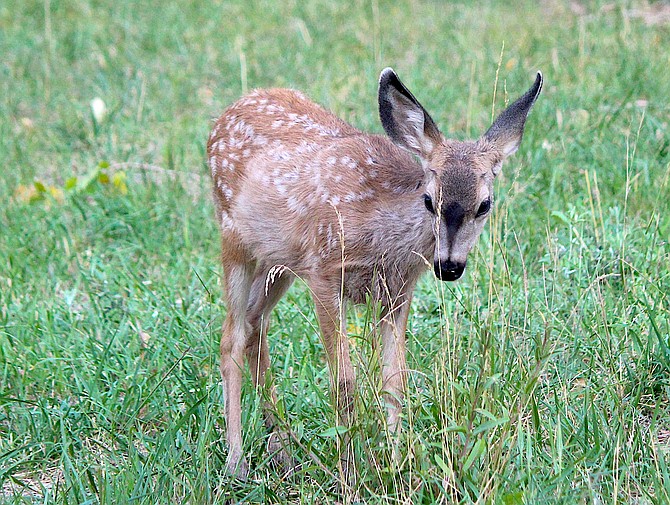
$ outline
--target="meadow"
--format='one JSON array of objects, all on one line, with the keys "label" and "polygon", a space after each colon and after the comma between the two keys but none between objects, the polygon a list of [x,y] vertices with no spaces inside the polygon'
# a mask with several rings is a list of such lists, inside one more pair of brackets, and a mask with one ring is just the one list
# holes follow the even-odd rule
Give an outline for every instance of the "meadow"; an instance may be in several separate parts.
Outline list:
[{"label": "meadow", "polygon": [[[451,2],[406,0],[299,1],[3,0],[0,11],[0,503],[346,503],[355,498],[365,503],[598,504],[666,504],[670,502],[670,15],[667,3],[632,1]],[[394,464],[385,431],[377,348],[365,306],[351,311],[348,325],[358,376],[357,421],[351,429],[358,459],[356,493],[340,494],[336,426],[328,385],[328,373],[311,300],[304,284],[297,282],[274,312],[269,338],[275,383],[280,394],[277,416],[291,430],[297,469],[286,473],[274,466],[265,450],[267,435],[248,373],[243,386],[244,446],[252,467],[249,482],[227,478],[218,343],[225,308],[221,302],[219,243],[204,148],[214,117],[248,89],[273,86],[297,88],[362,130],[382,133],[376,108],[377,77],[385,66],[393,66],[449,137],[472,138],[486,131],[494,114],[529,87],[537,70],[543,70],[546,87],[528,118],[523,144],[496,182],[496,208],[460,282],[442,283],[427,273],[416,292],[408,328],[410,379],[398,465]]]}]

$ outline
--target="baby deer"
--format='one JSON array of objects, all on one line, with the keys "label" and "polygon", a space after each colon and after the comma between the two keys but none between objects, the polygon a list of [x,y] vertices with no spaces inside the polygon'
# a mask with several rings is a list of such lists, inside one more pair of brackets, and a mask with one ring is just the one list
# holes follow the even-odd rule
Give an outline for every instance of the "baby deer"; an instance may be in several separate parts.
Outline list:
[{"label": "baby deer", "polygon": [[[223,276],[227,314],[222,330],[220,364],[224,387],[228,453],[227,471],[244,479],[249,469],[242,451],[241,420],[241,384],[244,358],[248,361],[255,386],[264,386],[270,362],[266,337],[271,312],[297,276],[305,281],[314,300],[335,393],[339,419],[345,426],[351,421],[355,381],[346,333],[346,302],[363,303],[368,295],[381,306],[379,325],[382,344],[382,375],[389,431],[396,432],[406,383],[405,332],[411,300],[417,281],[431,258],[435,275],[446,282],[461,278],[468,254],[480,234],[493,205],[493,181],[501,169],[502,161],[518,149],[527,116],[541,90],[543,79],[539,72],[532,87],[501,114],[482,137],[471,142],[445,139],[428,113],[389,67],[381,72],[378,96],[380,119],[387,136],[364,134],[296,91],[284,89],[255,90],[230,106],[216,122],[207,144],[208,160],[214,184],[214,197],[222,240]],[[281,434],[270,438],[281,461],[287,458]],[[272,404],[264,405],[267,427],[274,427]],[[277,400],[271,390],[269,403]]]}]

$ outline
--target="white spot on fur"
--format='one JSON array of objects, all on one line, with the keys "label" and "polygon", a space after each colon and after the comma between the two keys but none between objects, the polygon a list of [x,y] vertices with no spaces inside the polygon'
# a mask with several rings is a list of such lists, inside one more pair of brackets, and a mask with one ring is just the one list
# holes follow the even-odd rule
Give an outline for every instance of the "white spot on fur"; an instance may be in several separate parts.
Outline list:
[{"label": "white spot on fur", "polygon": [[219,180],[217,184],[218,189],[219,189],[226,200],[230,200],[233,196],[233,192],[231,188],[225,184],[224,180]]},{"label": "white spot on fur", "polygon": [[268,138],[262,135],[257,135],[252,141],[254,145],[262,146],[267,144],[268,142]]},{"label": "white spot on fur", "polygon": [[235,226],[233,221],[228,212],[224,210],[225,211],[221,211],[221,217],[220,222],[222,231],[229,231],[234,230]]},{"label": "white spot on fur", "polygon": [[333,232],[332,224],[328,224],[327,228],[322,225],[322,229],[320,233],[321,237],[325,235],[325,241],[324,246],[320,248],[319,253],[322,258],[326,258],[329,254],[332,249],[336,246],[335,238]]},{"label": "white spot on fur", "polygon": [[283,175],[283,180],[290,183],[296,183],[298,182],[300,178],[300,174],[296,172],[292,171],[288,172]]},{"label": "white spot on fur", "polygon": [[319,149],[319,145],[314,143],[303,140],[295,149],[296,154],[307,154],[315,152]]},{"label": "white spot on fur", "polygon": [[290,153],[286,150],[282,147],[277,148],[273,149],[271,153],[270,154],[272,159],[276,161],[287,161],[291,159]]},{"label": "white spot on fur", "polygon": [[282,113],[286,110],[281,106],[276,104],[268,104],[266,108],[267,112],[272,114],[273,113]]},{"label": "white spot on fur", "polygon": [[375,193],[373,190],[369,189],[361,192],[351,192],[344,196],[344,202],[351,203],[351,202],[362,201],[366,199],[374,197]]},{"label": "white spot on fur", "polygon": [[358,165],[356,161],[348,156],[343,156],[340,161],[342,165],[353,170],[354,169],[358,167]]},{"label": "white spot on fur", "polygon": [[294,194],[287,199],[287,207],[299,215],[307,215],[308,208],[300,202],[298,198]]},{"label": "white spot on fur", "polygon": [[238,150],[241,149],[244,145],[244,143],[242,139],[235,137],[231,135],[229,138],[229,144],[230,148],[234,150]]},{"label": "white spot on fur", "polygon": [[215,157],[213,156],[208,160],[211,173],[213,178],[216,177],[218,171],[218,167],[216,161],[217,161]]}]

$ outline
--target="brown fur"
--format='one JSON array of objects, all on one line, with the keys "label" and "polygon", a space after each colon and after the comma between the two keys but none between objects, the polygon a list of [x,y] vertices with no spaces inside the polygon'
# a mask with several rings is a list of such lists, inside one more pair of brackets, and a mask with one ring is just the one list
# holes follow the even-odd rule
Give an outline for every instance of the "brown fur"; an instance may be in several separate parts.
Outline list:
[{"label": "brown fur", "polygon": [[[243,360],[248,359],[255,385],[265,385],[269,359],[266,337],[269,313],[298,275],[311,289],[331,371],[341,422],[351,422],[355,379],[345,332],[346,302],[362,303],[370,295],[382,305],[381,322],[383,388],[387,395],[389,430],[396,431],[405,387],[405,332],[409,307],[416,282],[432,258],[437,266],[457,256],[463,261],[486,220],[475,215],[483,199],[491,197],[493,179],[505,155],[495,138],[464,142],[446,140],[410,93],[397,80],[384,84],[390,75],[385,69],[379,93],[389,98],[379,107],[390,107],[384,126],[391,138],[360,132],[295,91],[279,89],[257,90],[230,106],[216,122],[206,149],[214,183],[214,197],[221,230],[225,293],[228,311],[221,340],[221,370],[225,390],[229,472],[244,477],[248,471],[241,444],[240,394]],[[440,210],[457,204],[463,215],[458,229],[446,225]],[[426,210],[423,197],[428,194],[439,211],[434,215]],[[290,459],[279,443],[272,447],[284,462]],[[267,425],[273,425],[272,404],[266,406]],[[281,434],[275,440],[286,441]]]}]

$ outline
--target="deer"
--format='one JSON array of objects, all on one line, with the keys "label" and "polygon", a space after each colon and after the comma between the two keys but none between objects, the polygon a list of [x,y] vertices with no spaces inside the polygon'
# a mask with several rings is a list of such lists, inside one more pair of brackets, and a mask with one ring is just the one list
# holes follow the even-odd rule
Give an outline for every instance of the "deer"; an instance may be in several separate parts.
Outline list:
[{"label": "deer", "polygon": [[338,425],[352,425],[356,382],[347,336],[346,306],[373,300],[379,307],[376,325],[381,343],[381,372],[388,433],[399,433],[408,372],[406,362],[406,329],[413,292],[420,276],[431,267],[441,281],[457,281],[465,270],[467,258],[494,207],[493,183],[505,159],[518,150],[528,115],[543,86],[541,71],[528,91],[506,108],[479,139],[462,141],[445,138],[429,114],[390,67],[381,71],[378,90],[379,115],[385,135],[364,133],[308,99],[302,92],[288,89],[256,89],[229,106],[215,122],[207,144],[208,165],[211,172],[216,215],[221,235],[224,297],[227,310],[220,343],[220,368],[223,386],[227,452],[226,473],[245,480],[250,470],[242,447],[241,390],[245,359],[256,391],[264,392],[263,415],[270,434],[268,448],[280,464],[291,464],[286,435],[278,430],[274,416],[277,394],[270,382],[270,359],[267,338],[271,312],[297,277],[305,282],[313,300],[329,369]]}]

